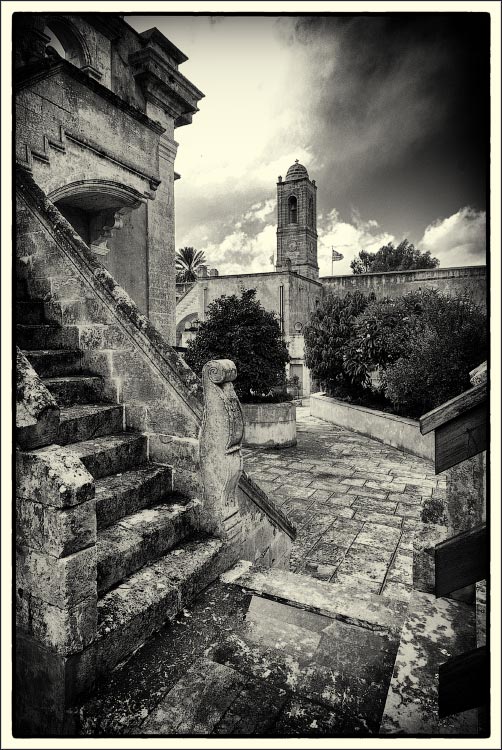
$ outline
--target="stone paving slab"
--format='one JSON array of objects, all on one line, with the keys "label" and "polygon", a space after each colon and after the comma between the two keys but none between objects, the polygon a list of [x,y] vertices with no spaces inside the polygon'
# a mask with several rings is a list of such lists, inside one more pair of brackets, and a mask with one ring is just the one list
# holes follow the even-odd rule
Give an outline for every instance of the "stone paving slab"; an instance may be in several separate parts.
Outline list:
[{"label": "stone paving slab", "polygon": [[256,449],[247,451],[244,459],[246,470],[289,516],[297,528],[298,535],[293,547],[290,570],[322,580],[343,583],[355,582],[369,593],[392,593],[402,601],[410,597],[408,588],[412,582],[412,545],[415,528],[419,525],[422,505],[431,495],[442,496],[445,491],[445,478],[435,476],[432,462],[412,456],[374,440],[310,416],[308,407],[297,407],[297,445],[281,451]]}]

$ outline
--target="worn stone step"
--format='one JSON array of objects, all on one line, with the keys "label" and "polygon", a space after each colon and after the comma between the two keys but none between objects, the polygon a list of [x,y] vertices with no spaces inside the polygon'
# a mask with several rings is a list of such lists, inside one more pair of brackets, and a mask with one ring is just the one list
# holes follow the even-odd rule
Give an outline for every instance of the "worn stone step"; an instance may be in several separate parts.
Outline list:
[{"label": "worn stone step", "polygon": [[83,441],[72,444],[71,449],[80,459],[92,476],[96,479],[112,474],[116,474],[134,467],[138,467],[147,462],[147,439],[144,435],[133,433],[129,434],[125,433],[118,435],[111,435]]},{"label": "worn stone step", "polygon": [[43,324],[45,320],[44,313],[44,303],[40,301],[30,300],[22,300],[16,302],[16,322],[23,325],[38,325]]},{"label": "worn stone step", "polygon": [[438,678],[439,666],[453,656],[457,656],[476,647],[475,606],[445,598],[437,598],[432,594],[414,590],[410,601],[409,614],[403,629],[380,729],[380,735],[410,736],[425,735],[476,735],[478,730],[476,709],[439,719],[438,708]]},{"label": "worn stone step", "polygon": [[107,673],[131,654],[168,621],[173,619],[191,600],[220,574],[225,563],[222,555],[223,541],[212,538],[188,542],[171,551],[154,563],[143,568],[98,600],[97,662],[98,670],[102,676]]},{"label": "worn stone step", "polygon": [[79,328],[75,326],[67,326],[63,328],[53,325],[46,324],[36,325],[26,325],[18,324],[16,327],[16,343],[19,348],[31,350],[60,349],[75,349],[79,348]]},{"label": "worn stone step", "polygon": [[26,350],[23,352],[32,365],[34,369],[41,378],[48,377],[53,377],[78,374],[81,370],[82,352],[77,349],[47,349],[43,350]]},{"label": "worn stone step", "polygon": [[103,397],[103,379],[98,376],[80,376],[64,376],[48,378],[43,378],[43,383],[52,394],[60,406],[69,406],[79,404],[93,404],[106,401]]},{"label": "worn stone step", "polygon": [[230,634],[213,648],[208,655],[215,661],[231,667],[254,679],[265,677],[270,688],[291,690],[296,699],[312,701],[344,718],[344,732],[349,729],[358,734],[376,734],[379,728],[399,641],[397,637],[387,633],[373,630],[255,596],[252,600],[242,630]]},{"label": "worn stone step", "polygon": [[[158,502],[167,495],[171,494],[173,486],[171,467],[153,463],[149,463],[144,466],[108,476],[95,480],[96,513],[98,529],[106,528],[121,518]],[[176,502],[182,502],[181,498],[177,495]]]},{"label": "worn stone step", "polygon": [[200,525],[201,504],[199,500],[193,499],[184,504],[169,504],[165,502],[139,511],[124,518],[98,533],[97,545],[98,561],[98,595],[102,594],[133,573],[157,559],[188,537],[199,531]]},{"label": "worn stone step", "polygon": [[388,634],[399,638],[407,612],[407,606],[405,602],[364,591],[355,585],[326,582],[306,576],[279,569],[261,569],[257,567],[253,567],[241,574],[233,583],[251,592],[276,601],[371,630]]},{"label": "worn stone step", "polygon": [[234,669],[201,657],[167,694],[159,705],[141,725],[141,733],[147,735],[232,735],[237,736],[270,734],[276,719],[288,697],[286,690],[276,690],[268,686],[266,680],[252,679]]},{"label": "worn stone step", "polygon": [[79,404],[60,408],[60,423],[57,441],[59,445],[66,445],[107,435],[119,433],[123,428],[123,405],[83,404]]}]

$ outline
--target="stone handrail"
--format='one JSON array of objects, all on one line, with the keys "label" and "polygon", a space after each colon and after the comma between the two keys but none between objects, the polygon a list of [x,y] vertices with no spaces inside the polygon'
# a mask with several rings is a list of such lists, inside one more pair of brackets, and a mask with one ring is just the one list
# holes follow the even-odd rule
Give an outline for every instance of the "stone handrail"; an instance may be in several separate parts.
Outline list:
[{"label": "stone handrail", "polygon": [[204,365],[202,375],[204,398],[204,413],[199,437],[202,484],[204,495],[204,507],[216,530],[226,539],[238,537],[240,532],[239,509],[236,492],[243,466],[241,448],[244,431],[244,421],[241,407],[233,386],[237,373],[234,363],[229,360],[212,360]]}]

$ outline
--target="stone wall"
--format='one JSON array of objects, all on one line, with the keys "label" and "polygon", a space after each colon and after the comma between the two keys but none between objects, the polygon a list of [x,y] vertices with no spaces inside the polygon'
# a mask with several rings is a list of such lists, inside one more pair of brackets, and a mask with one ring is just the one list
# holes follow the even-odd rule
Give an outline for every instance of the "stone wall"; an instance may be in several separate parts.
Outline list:
[{"label": "stone wall", "polygon": [[344,294],[350,291],[358,290],[367,294],[373,292],[379,298],[388,296],[392,298],[401,296],[409,292],[427,289],[437,289],[441,292],[456,296],[465,293],[469,294],[474,302],[482,307],[486,307],[486,266],[467,266],[465,267],[429,269],[410,271],[401,271],[355,275],[323,277],[320,280],[324,287],[333,291],[338,294]]},{"label": "stone wall", "polygon": [[[111,225],[113,235],[103,262],[159,330],[174,344],[175,335],[174,162],[177,149],[174,133],[175,127],[189,123],[203,94],[177,71],[186,56],[156,30],[139,34],[118,16],[89,13],[84,15],[63,14],[47,16],[43,14],[16,14],[16,160],[31,172],[41,187],[61,209],[78,230],[82,232],[82,217],[95,216],[102,209],[130,209],[127,218]],[[66,59],[44,49],[49,41],[48,31],[54,34],[64,50]]]}]

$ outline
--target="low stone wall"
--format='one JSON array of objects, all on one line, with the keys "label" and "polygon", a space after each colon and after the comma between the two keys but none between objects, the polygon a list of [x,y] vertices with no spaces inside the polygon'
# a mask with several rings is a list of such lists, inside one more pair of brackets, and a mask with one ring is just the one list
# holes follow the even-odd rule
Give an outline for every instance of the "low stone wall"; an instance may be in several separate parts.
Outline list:
[{"label": "low stone wall", "polygon": [[434,438],[430,435],[423,436],[420,432],[419,423],[406,418],[356,405],[349,404],[321,394],[313,394],[310,398],[310,411],[311,415],[358,433],[363,434],[411,454],[430,460],[434,460]]},{"label": "low stone wall", "polygon": [[427,269],[408,271],[398,271],[378,273],[324,277],[320,279],[324,287],[330,289],[339,294],[344,294],[357,290],[367,294],[374,292],[378,300],[384,297],[399,297],[409,292],[435,288],[441,292],[456,296],[466,293],[470,296],[473,302],[484,308],[486,307],[486,266],[466,266],[464,267]]},{"label": "low stone wall", "polygon": [[248,446],[277,447],[288,447],[296,445],[296,405],[292,402],[282,402],[280,403],[254,404],[242,404],[245,423],[243,445]]}]

